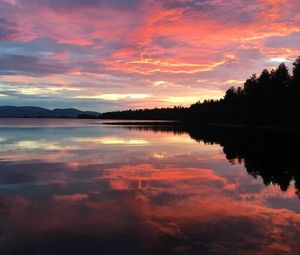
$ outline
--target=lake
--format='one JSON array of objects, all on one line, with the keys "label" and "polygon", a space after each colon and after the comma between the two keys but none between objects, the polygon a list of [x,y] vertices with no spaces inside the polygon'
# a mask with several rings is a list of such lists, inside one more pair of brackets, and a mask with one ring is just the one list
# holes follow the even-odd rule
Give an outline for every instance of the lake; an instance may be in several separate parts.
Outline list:
[{"label": "lake", "polygon": [[17,254],[43,255],[144,254],[299,254],[300,250],[300,179],[298,138],[280,136],[267,131],[263,134],[252,134],[229,130],[174,128],[167,126],[138,126],[104,125],[98,120],[36,119],[0,119],[0,255]]}]

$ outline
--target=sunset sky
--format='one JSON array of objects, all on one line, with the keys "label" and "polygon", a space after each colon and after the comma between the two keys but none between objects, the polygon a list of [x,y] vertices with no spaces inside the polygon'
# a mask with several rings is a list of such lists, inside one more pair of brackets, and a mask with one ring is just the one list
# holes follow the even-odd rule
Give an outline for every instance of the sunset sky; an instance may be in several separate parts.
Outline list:
[{"label": "sunset sky", "polygon": [[284,61],[290,67],[295,58],[300,54],[300,4],[298,0],[120,0],[0,0],[0,105],[30,105],[50,108],[65,107],[103,111],[132,108],[181,105],[186,106],[196,101],[212,98],[221,98],[228,87],[242,85],[244,80],[253,73],[259,73],[264,67],[271,68]]}]

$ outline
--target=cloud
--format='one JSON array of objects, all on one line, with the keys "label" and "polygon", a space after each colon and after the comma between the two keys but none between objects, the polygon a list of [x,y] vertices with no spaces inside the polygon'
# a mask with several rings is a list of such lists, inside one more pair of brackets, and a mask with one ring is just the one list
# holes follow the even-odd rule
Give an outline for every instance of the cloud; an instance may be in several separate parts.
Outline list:
[{"label": "cloud", "polygon": [[108,6],[114,8],[124,8],[126,9],[135,7],[140,3],[143,1],[139,0],[61,0],[44,0],[43,2],[51,6],[62,8],[69,8],[73,9],[82,8],[87,8],[85,7],[92,8],[97,7]]},{"label": "cloud", "polygon": [[0,40],[8,40],[12,38],[17,32],[16,29],[16,23],[12,22],[9,21],[3,18],[0,18]]},{"label": "cloud", "polygon": [[[244,80],[254,72],[260,72],[263,67],[273,67],[270,59],[279,58],[291,60],[300,55],[300,48],[296,42],[300,40],[299,31],[300,20],[298,2],[293,0],[281,1],[265,1],[215,0],[125,0],[121,1],[95,0],[62,0],[44,1],[16,0],[12,1],[0,1],[0,83],[9,83],[12,75],[19,77],[19,83],[29,84],[30,77],[48,78],[42,82],[46,85],[67,86],[81,89],[81,96],[88,98],[92,95],[115,94],[145,94],[145,88],[150,96],[144,104],[149,107],[165,106],[167,97],[164,86],[152,86],[157,81],[165,81],[169,89],[169,97],[178,97],[181,93],[187,104],[192,97],[207,98],[219,96],[232,84],[226,84],[227,80]],[[120,97],[119,102],[122,108],[131,106]],[[69,92],[61,91],[57,98],[70,96]],[[31,81],[32,87],[36,87],[38,82]],[[199,84],[198,80],[206,80]],[[131,107],[136,107],[136,101]]]},{"label": "cloud", "polygon": [[299,51],[299,43],[298,43],[300,40],[300,32],[294,32],[289,34],[281,36],[275,36],[267,38],[264,43],[265,46],[271,48],[281,48],[298,49]]},{"label": "cloud", "polygon": [[69,69],[65,66],[61,65],[58,63],[47,63],[46,60],[42,60],[35,57],[28,56],[22,55],[9,54],[0,55],[0,74],[5,75],[23,75],[25,74],[35,76],[50,74],[64,73]]},{"label": "cloud", "polygon": [[247,4],[243,1],[229,0],[231,1],[225,0],[212,1],[208,0],[192,0],[188,1],[174,0],[167,0],[163,1],[165,9],[178,9],[183,10],[184,14],[193,18],[201,17],[207,19],[212,19],[224,22],[228,24],[239,24],[239,25],[248,23],[253,22],[258,15],[265,11],[268,6],[264,4],[257,0],[251,2],[251,4]]}]

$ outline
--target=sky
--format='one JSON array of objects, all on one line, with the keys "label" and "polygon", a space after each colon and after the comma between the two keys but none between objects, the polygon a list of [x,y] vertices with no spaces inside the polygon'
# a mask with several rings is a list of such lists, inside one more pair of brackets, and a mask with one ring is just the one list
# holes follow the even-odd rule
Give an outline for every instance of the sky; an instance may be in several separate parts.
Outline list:
[{"label": "sky", "polygon": [[241,86],[252,73],[258,73],[264,68],[273,68],[283,61],[291,68],[293,62],[300,53],[300,5],[298,0],[117,0],[0,0],[0,105],[39,106],[50,108],[63,108],[72,107],[87,110],[96,110],[100,112],[130,108],[187,106],[199,100],[221,98],[230,86]]}]

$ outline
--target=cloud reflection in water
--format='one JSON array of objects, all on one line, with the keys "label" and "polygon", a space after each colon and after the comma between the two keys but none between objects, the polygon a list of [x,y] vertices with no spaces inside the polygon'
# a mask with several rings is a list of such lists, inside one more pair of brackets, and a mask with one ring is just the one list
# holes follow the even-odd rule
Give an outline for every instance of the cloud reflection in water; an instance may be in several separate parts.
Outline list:
[{"label": "cloud reflection in water", "polygon": [[21,128],[9,129],[1,128],[4,146],[0,150],[0,250],[1,254],[181,254],[292,254],[300,249],[298,242],[300,234],[300,202],[295,194],[295,188],[290,187],[287,192],[282,192],[278,186],[265,186],[261,178],[255,179],[248,175],[243,164],[230,164],[226,158],[220,145],[193,141],[187,133],[177,137],[172,133],[118,129],[100,126],[83,126],[77,127],[26,129]]}]

